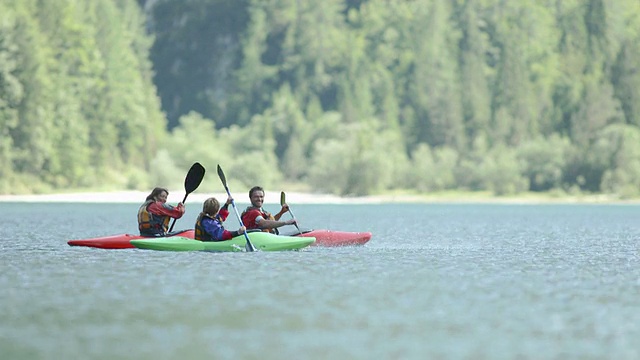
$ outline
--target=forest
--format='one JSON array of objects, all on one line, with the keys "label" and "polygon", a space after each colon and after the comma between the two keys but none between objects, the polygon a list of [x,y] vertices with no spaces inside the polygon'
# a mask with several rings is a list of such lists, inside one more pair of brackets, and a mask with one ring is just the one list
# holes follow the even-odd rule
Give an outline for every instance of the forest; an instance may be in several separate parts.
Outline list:
[{"label": "forest", "polygon": [[180,187],[187,169],[197,160],[209,170],[203,189],[220,189],[213,172],[219,163],[232,184],[245,189],[257,184],[277,191],[286,186],[346,196],[360,196],[401,191],[419,194],[452,191],[489,192],[499,197],[523,193],[608,194],[624,200],[640,196],[640,17],[640,2],[636,0],[322,0],[0,0],[0,194],[45,193],[84,189],[145,191],[154,186]]}]

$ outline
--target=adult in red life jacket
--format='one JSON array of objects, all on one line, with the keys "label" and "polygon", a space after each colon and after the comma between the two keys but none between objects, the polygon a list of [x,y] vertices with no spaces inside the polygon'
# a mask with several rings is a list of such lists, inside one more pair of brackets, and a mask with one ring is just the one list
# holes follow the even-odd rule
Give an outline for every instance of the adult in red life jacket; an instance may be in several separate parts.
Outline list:
[{"label": "adult in red life jacket", "polygon": [[225,221],[229,214],[228,207],[231,203],[233,199],[229,197],[221,209],[218,199],[212,197],[205,200],[203,204],[203,209],[196,220],[195,227],[195,239],[202,241],[218,241],[229,240],[244,233],[246,229],[243,225],[236,231],[229,231],[224,228],[222,223]]},{"label": "adult in red life jacket", "polygon": [[145,201],[140,207],[138,211],[138,220],[140,235],[145,236],[163,236],[167,234],[169,223],[171,218],[178,219],[182,217],[185,211],[184,205],[180,202],[175,207],[166,203],[168,195],[168,190],[164,188],[156,187],[152,191],[147,197]]},{"label": "adult in red life jacket", "polygon": [[264,190],[259,186],[254,186],[249,192],[250,201],[252,205],[246,208],[241,217],[243,222],[247,229],[260,229],[266,232],[277,233],[277,228],[286,225],[291,225],[296,224],[296,220],[292,219],[284,221],[280,221],[281,216],[288,211],[288,205],[283,203],[281,210],[274,216],[264,210],[262,207],[264,200]]}]

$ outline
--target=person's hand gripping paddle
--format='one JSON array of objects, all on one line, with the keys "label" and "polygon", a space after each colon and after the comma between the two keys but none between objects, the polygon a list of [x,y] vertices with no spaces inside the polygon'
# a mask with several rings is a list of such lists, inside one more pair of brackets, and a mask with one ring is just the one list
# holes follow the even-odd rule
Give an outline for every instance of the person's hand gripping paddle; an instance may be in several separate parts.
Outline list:
[{"label": "person's hand gripping paddle", "polygon": [[[294,224],[300,235],[302,232],[299,227],[297,223],[297,221],[295,217],[290,208],[291,207],[288,207],[288,211],[293,219],[296,220],[296,224],[295,222]],[[286,196],[284,192],[281,192],[280,202],[281,206],[284,206],[286,203]]]}]

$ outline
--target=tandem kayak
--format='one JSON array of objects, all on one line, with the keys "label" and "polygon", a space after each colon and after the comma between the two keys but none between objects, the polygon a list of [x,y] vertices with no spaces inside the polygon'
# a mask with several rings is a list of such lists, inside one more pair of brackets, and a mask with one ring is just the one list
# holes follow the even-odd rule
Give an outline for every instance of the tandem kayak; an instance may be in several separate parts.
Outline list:
[{"label": "tandem kayak", "polygon": [[194,238],[194,232],[193,228],[188,230],[174,231],[166,237],[144,237],[139,235],[127,234],[114,235],[102,237],[86,239],[69,240],[67,243],[71,246],[81,246],[108,249],[120,249],[135,248],[129,241],[139,239],[164,239],[168,237],[179,236],[190,238]]},{"label": "tandem kayak", "polygon": [[[189,238],[177,236],[166,238],[150,238],[131,240],[130,243],[137,248],[153,250],[176,251],[201,251],[224,252],[238,252],[245,251],[246,240],[243,234],[226,241],[208,242],[199,241]],[[251,232],[246,234],[248,235],[253,245],[257,250],[268,251],[297,250],[308,246],[314,242],[316,238],[310,237],[300,237],[276,235],[264,232]]]},{"label": "tandem kayak", "polygon": [[[302,234],[298,233],[297,229],[285,231],[281,230],[280,235],[298,237],[314,237],[315,241],[309,246],[333,247],[362,245],[368,242],[372,236],[372,232],[352,232],[325,230],[316,230],[302,229]],[[106,249],[120,249],[135,248],[129,241],[140,239],[164,239],[167,237],[155,238],[143,237],[139,235],[126,234],[122,234],[95,238],[68,241],[69,246],[82,246]],[[194,238],[194,229],[178,231],[168,236],[180,236],[192,239]]]}]

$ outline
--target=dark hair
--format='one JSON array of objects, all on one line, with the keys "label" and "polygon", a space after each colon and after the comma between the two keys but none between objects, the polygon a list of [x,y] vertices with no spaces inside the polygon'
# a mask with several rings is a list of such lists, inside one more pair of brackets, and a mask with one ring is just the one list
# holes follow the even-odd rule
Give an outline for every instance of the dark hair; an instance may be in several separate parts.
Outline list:
[{"label": "dark hair", "polygon": [[145,201],[156,200],[156,197],[163,192],[166,192],[168,196],[169,193],[167,189],[165,188],[157,187],[152,190],[152,191],[147,197]]},{"label": "dark hair", "polygon": [[264,189],[262,187],[258,186],[254,186],[254,187],[250,189],[249,194],[249,198],[251,198],[253,193],[253,192],[258,191],[262,191],[264,194]]}]

